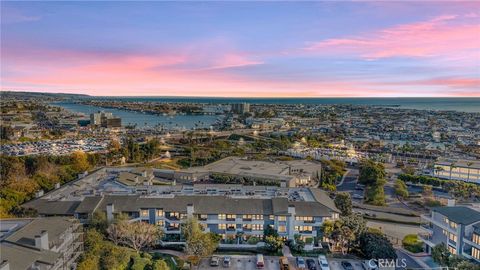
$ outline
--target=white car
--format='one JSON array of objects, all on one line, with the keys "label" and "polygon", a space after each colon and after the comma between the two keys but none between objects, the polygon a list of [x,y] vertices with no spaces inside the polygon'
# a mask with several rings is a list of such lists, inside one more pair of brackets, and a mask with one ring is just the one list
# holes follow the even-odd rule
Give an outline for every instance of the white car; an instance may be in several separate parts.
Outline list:
[{"label": "white car", "polygon": [[319,255],[318,258],[319,265],[321,269],[322,270],[330,270],[330,269],[327,259],[325,255]]}]

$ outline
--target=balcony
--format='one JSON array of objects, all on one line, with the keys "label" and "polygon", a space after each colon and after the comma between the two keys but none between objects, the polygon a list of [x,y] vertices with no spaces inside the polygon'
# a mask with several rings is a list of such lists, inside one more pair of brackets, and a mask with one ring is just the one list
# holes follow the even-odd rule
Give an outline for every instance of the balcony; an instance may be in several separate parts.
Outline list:
[{"label": "balcony", "polygon": [[420,228],[426,231],[431,234],[432,232],[433,234],[433,225],[429,223],[427,224],[422,224],[421,223]]},{"label": "balcony", "polygon": [[181,229],[178,227],[173,226],[169,226],[165,228],[167,229],[165,230],[170,231],[177,231]]},{"label": "balcony", "polygon": [[434,246],[436,245],[432,242],[433,238],[431,234],[423,233],[419,233],[421,234],[418,234],[419,239],[429,246],[433,247]]}]

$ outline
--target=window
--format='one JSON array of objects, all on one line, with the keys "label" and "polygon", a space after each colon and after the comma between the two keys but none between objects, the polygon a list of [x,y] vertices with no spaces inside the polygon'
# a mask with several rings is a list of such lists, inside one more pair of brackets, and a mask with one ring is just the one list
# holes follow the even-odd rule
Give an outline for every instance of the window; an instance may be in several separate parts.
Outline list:
[{"label": "window", "polygon": [[449,224],[449,219],[446,217],[444,217],[444,222],[447,224]]},{"label": "window", "polygon": [[263,224],[252,224],[252,230],[263,230]]},{"label": "window", "polygon": [[446,230],[442,229],[442,231],[443,235],[447,236],[448,234]]},{"label": "window", "polygon": [[455,254],[457,254],[456,250],[457,249],[453,247],[449,245],[448,244],[448,249],[450,253]]},{"label": "window", "polygon": [[225,220],[226,218],[226,214],[218,214],[218,219],[221,220]]},{"label": "window", "polygon": [[286,216],[278,216],[278,221],[286,221]]},{"label": "window", "polygon": [[285,233],[286,231],[286,226],[282,225],[278,226],[278,232],[281,233]]},{"label": "window", "polygon": [[178,223],[170,223],[167,228],[167,230],[179,230],[180,226],[180,224]]},{"label": "window", "polygon": [[227,215],[226,216],[226,220],[234,221],[236,219],[236,215],[234,214],[229,214]]},{"label": "window", "polygon": [[272,220],[274,220],[275,216],[273,215],[269,215],[269,219]]},{"label": "window", "polygon": [[201,214],[198,216],[199,220],[207,220],[208,219],[208,215],[204,214]]},{"label": "window", "polygon": [[181,216],[179,212],[170,212],[168,216],[170,219],[180,219]]},{"label": "window", "polygon": [[233,231],[231,230],[236,230],[236,224],[227,224],[227,230]]},{"label": "window", "polygon": [[218,224],[218,229],[221,230],[225,230],[227,226],[226,224]]},{"label": "window", "polygon": [[157,220],[156,222],[156,226],[157,225],[161,227],[164,227],[164,221],[162,220]]},{"label": "window", "polygon": [[263,215],[252,215],[253,220],[263,220]]},{"label": "window", "polygon": [[457,223],[456,223],[452,221],[450,221],[449,224],[452,229],[457,229]]},{"label": "window", "polygon": [[475,233],[474,233],[472,237],[472,242],[473,242],[480,245],[480,235],[479,235]]},{"label": "window", "polygon": [[252,220],[252,215],[243,215],[242,218],[244,220]]},{"label": "window", "polygon": [[310,222],[310,223],[314,221],[313,217],[309,216],[296,216],[296,219],[297,221]]},{"label": "window", "polygon": [[312,226],[295,226],[295,231],[302,232],[312,232],[313,228]]},{"label": "window", "polygon": [[243,226],[243,230],[249,231],[252,230],[252,224],[244,224]]},{"label": "window", "polygon": [[163,210],[159,209],[157,209],[156,212],[156,216],[159,217],[163,217],[164,213]]},{"label": "window", "polygon": [[457,241],[457,235],[453,234],[454,233],[449,233],[449,240],[450,240],[456,243]]},{"label": "window", "polygon": [[476,259],[480,259],[480,250],[474,247],[472,247],[471,256]]},{"label": "window", "polygon": [[149,217],[149,213],[148,209],[142,209],[140,212],[141,217]]}]

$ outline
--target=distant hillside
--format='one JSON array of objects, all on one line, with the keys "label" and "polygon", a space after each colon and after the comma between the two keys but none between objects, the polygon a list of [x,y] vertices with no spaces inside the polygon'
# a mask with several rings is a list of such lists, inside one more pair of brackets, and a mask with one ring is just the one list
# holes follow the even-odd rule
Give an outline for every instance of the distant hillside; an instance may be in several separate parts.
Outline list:
[{"label": "distant hillside", "polygon": [[60,99],[58,100],[67,99],[79,99],[91,97],[89,95],[81,94],[58,93],[51,93],[35,92],[13,91],[0,91],[0,95],[1,99],[17,99],[21,100],[30,99],[39,99],[43,100],[47,99],[49,100],[53,100]]}]

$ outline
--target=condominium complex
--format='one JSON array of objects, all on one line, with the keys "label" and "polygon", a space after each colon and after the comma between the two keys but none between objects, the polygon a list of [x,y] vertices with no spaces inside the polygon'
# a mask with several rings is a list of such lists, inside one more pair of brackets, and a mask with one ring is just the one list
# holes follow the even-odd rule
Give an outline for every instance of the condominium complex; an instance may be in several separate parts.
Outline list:
[{"label": "condominium complex", "polygon": [[[192,216],[197,218],[207,231],[218,233],[225,239],[233,238],[240,232],[245,240],[253,235],[261,240],[265,227],[272,226],[281,236],[292,240],[296,234],[313,239],[318,236],[321,224],[326,220],[339,218],[339,212],[331,198],[323,191],[315,188],[301,187],[290,188],[275,186],[253,186],[234,184],[155,185],[127,185],[118,181],[119,171],[103,169],[94,174],[85,177],[70,185],[64,186],[22,206],[34,209],[42,216],[62,215],[74,216],[85,222],[96,211],[104,211],[110,219],[121,213],[127,214],[132,221],[145,221],[162,227],[166,235],[175,239],[180,239],[180,225],[185,217]],[[129,170],[134,175],[142,169]]]},{"label": "condominium complex", "polygon": [[421,226],[425,232],[419,235],[421,240],[425,243],[426,251],[430,254],[433,247],[441,243],[445,244],[450,252],[457,255],[480,262],[480,212],[471,208],[464,206],[447,206],[433,208],[430,214],[422,216],[423,221],[427,223]]},{"label": "condominium complex", "polygon": [[480,183],[480,161],[472,160],[444,160],[435,163],[434,168],[433,175],[440,178],[444,179],[457,180],[469,182]]},{"label": "condominium complex", "polygon": [[112,219],[120,213],[127,214],[131,220],[148,222],[160,226],[168,236],[174,234],[180,237],[181,224],[186,217],[196,217],[206,230],[221,235],[223,239],[234,238],[241,232],[245,240],[252,236],[262,239],[264,230],[268,225],[278,231],[279,235],[287,239],[293,239],[296,234],[304,238],[312,238],[317,237],[322,223],[326,220],[339,218],[339,211],[325,192],[315,189],[306,189],[295,201],[288,197],[278,196],[269,197],[241,196],[200,195],[148,196],[134,195],[118,196],[114,195],[86,197],[75,210],[75,216],[81,220],[85,220],[95,211],[105,211],[108,219]]},{"label": "condominium complex", "polygon": [[48,218],[39,218],[31,220],[22,219],[16,220],[2,220],[1,228],[2,232],[0,246],[0,270],[48,269],[70,269],[74,268],[76,260],[83,250],[83,232],[81,224],[75,219],[64,217],[50,217]]}]

